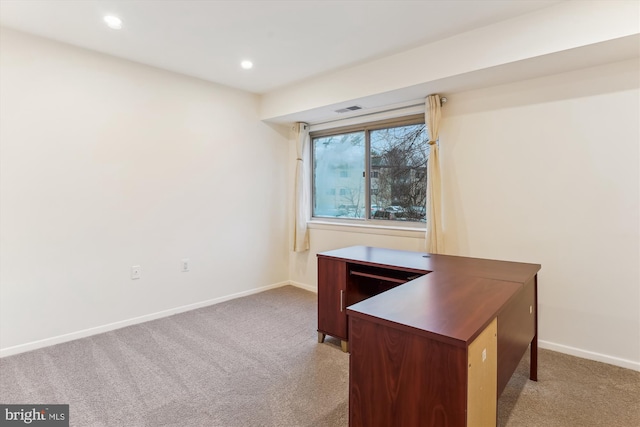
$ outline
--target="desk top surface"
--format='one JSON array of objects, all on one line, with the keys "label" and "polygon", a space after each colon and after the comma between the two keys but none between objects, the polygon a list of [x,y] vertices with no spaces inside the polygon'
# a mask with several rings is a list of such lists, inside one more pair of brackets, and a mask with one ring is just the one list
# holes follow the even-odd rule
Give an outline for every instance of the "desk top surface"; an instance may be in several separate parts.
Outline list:
[{"label": "desk top surface", "polygon": [[467,346],[496,316],[500,311],[540,269],[540,265],[404,251],[360,246],[356,246],[322,253],[317,256],[343,260],[346,262],[422,272],[423,276],[348,307],[347,312],[351,317],[368,319],[402,329],[409,329],[419,334],[460,346]]},{"label": "desk top surface", "polygon": [[524,286],[518,283],[468,276],[445,272],[434,272],[347,307],[347,312],[350,316],[372,320],[378,323],[387,324],[398,329],[408,329],[420,335],[460,346],[468,346],[498,314],[501,308]]},{"label": "desk top surface", "polygon": [[349,262],[427,273],[437,271],[455,271],[461,274],[477,277],[516,282],[524,284],[540,270],[541,266],[537,264],[524,263],[455,256],[372,247],[362,246],[353,246],[345,248],[319,253],[318,256],[339,259]]}]

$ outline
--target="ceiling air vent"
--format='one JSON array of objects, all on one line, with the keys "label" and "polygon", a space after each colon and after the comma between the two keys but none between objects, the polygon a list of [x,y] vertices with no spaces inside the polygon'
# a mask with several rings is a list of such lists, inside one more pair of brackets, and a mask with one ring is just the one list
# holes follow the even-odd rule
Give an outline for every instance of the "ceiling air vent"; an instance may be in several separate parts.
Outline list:
[{"label": "ceiling air vent", "polygon": [[337,113],[345,113],[353,111],[355,111],[363,109],[363,107],[357,105],[353,105],[355,106],[352,106],[337,110],[334,111]]}]

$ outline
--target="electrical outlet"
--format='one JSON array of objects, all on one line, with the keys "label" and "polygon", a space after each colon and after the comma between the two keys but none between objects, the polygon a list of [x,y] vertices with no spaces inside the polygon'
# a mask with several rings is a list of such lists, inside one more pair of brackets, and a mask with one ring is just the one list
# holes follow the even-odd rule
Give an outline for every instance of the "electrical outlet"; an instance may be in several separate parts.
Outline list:
[{"label": "electrical outlet", "polygon": [[482,354],[482,361],[485,362],[487,357],[487,354],[486,349],[487,348],[483,349]]},{"label": "electrical outlet", "polygon": [[188,272],[189,270],[189,259],[187,258],[185,258],[181,260],[181,271],[184,272]]},{"label": "electrical outlet", "polygon": [[141,265],[131,266],[131,279],[140,279],[141,277]]}]

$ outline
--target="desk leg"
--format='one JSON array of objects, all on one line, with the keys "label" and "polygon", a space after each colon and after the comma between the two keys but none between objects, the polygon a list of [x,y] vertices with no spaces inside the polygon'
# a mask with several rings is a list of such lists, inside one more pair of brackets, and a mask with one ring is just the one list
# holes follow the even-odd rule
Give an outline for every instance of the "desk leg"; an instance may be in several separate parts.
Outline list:
[{"label": "desk leg", "polygon": [[343,352],[347,353],[348,351],[348,343],[347,341],[341,340],[341,347]]},{"label": "desk leg", "polygon": [[530,380],[534,381],[538,381],[537,375],[538,359],[538,296],[537,273],[534,279],[534,305],[535,309],[534,313],[535,333],[530,345]]},{"label": "desk leg", "polygon": [[327,335],[321,332],[318,332],[318,343],[323,343],[325,339],[326,336]]},{"label": "desk leg", "polygon": [[533,339],[530,346],[530,380],[534,381],[538,381],[537,375],[538,355],[538,344],[537,333]]}]

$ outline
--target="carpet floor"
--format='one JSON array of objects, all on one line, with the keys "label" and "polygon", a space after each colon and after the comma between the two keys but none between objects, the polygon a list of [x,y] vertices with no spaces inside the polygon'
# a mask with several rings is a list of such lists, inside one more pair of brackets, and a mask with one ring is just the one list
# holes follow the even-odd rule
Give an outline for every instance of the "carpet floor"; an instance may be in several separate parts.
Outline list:
[{"label": "carpet floor", "polygon": [[[0,404],[70,403],[70,426],[204,426],[213,427],[258,426],[291,427],[348,425],[348,355],[340,351],[339,342],[330,338],[323,344],[317,344],[316,294],[288,286],[98,335],[0,359]],[[640,426],[640,373],[541,349],[539,356],[539,383],[528,381],[528,359],[524,358],[499,401],[498,426]]]}]

